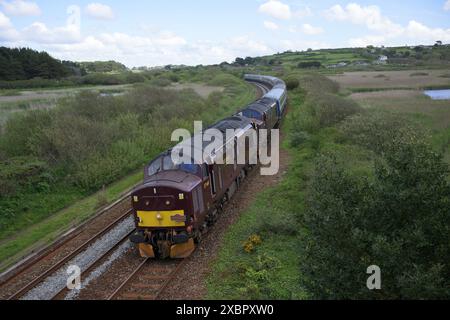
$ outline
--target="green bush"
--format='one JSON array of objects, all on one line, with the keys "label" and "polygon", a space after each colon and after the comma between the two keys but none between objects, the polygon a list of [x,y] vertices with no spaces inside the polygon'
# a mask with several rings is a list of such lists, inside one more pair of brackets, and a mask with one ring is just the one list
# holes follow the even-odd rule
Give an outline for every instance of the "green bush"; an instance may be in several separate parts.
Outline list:
[{"label": "green bush", "polygon": [[310,139],[310,135],[307,132],[303,131],[295,131],[290,134],[290,145],[295,148],[298,147],[306,142]]},{"label": "green bush", "polygon": [[[381,159],[373,165],[373,177],[354,176],[334,155],[324,155],[318,162],[309,187],[307,207],[303,222],[308,231],[303,240],[301,272],[303,276],[301,281],[315,299],[449,299],[449,264],[450,254],[448,250],[450,222],[447,216],[450,211],[450,185],[447,179],[449,171],[441,156],[434,153],[428,145],[408,137],[398,137],[392,142]],[[382,290],[369,291],[366,285],[367,278],[366,269],[372,265],[379,265],[382,273]]]},{"label": "green bush", "polygon": [[286,85],[288,90],[291,91],[299,87],[300,85],[300,83],[298,79],[294,78],[290,78],[286,80]]},{"label": "green bush", "polygon": [[348,140],[353,143],[362,146],[379,154],[385,152],[389,144],[397,138],[402,137],[409,137],[412,139],[426,139],[425,131],[416,125],[412,125],[410,121],[404,116],[390,112],[383,111],[371,110],[372,111],[356,115],[343,122],[340,128],[343,138]]},{"label": "green bush", "polygon": [[150,84],[155,86],[162,87],[166,87],[170,85],[171,85],[172,81],[164,77],[160,77],[156,78],[152,78],[154,79],[150,80]]},{"label": "green bush", "polygon": [[325,127],[333,125],[338,123],[355,114],[361,112],[361,108],[355,101],[338,96],[334,94],[325,93],[320,95],[316,95],[309,103],[315,104],[314,108],[316,109],[316,114],[318,118],[320,127]]},{"label": "green bush", "polygon": [[243,299],[254,300],[267,299],[267,297],[271,297],[272,292],[271,287],[272,278],[270,273],[275,272],[279,269],[280,263],[278,259],[271,257],[266,254],[258,255],[253,265],[243,264],[240,266],[239,271],[242,275],[244,282],[241,287],[237,290],[240,298]]}]

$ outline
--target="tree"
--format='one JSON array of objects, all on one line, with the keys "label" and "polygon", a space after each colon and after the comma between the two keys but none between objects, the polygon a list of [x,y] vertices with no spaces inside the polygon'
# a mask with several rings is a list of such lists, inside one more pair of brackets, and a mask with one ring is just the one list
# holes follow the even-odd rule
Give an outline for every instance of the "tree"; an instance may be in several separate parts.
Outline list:
[{"label": "tree", "polygon": [[[372,178],[353,174],[346,169],[344,162],[335,155],[325,155],[318,161],[310,187],[304,224],[308,232],[303,240],[301,272],[302,276],[301,282],[315,298],[344,299],[450,299],[450,272],[448,244],[450,240],[450,220],[448,216],[450,209],[450,184],[448,180],[448,165],[427,144],[408,137],[395,138],[385,149],[383,155],[374,165]],[[382,274],[382,290],[370,291],[366,286],[367,268],[372,265],[380,266]]]},{"label": "tree", "polygon": [[12,49],[4,47],[0,47],[0,80],[5,80],[9,81],[14,80],[26,80],[35,78],[54,79],[58,79],[73,74],[72,70],[60,61],[53,58],[46,52],[38,52],[34,50],[26,48],[16,48]]}]

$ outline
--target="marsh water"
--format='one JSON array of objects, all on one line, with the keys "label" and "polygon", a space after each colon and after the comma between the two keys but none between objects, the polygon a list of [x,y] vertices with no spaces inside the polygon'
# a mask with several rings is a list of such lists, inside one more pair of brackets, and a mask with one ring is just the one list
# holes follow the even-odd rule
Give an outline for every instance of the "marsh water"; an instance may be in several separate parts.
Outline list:
[{"label": "marsh water", "polygon": [[436,100],[450,100],[450,89],[445,89],[443,90],[428,90],[424,91],[424,94],[430,97],[431,99]]}]

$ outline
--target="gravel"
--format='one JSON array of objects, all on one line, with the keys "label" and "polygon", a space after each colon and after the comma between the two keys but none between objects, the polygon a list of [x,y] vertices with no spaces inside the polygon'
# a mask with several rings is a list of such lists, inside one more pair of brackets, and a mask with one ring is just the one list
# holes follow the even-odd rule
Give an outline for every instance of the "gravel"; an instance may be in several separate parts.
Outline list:
[{"label": "gravel", "polygon": [[91,266],[113,246],[117,244],[129,233],[135,228],[134,219],[133,217],[129,217],[120,223],[108,233],[103,236],[59,270],[25,295],[21,300],[50,300],[57,294],[66,287],[67,283],[68,275],[66,271],[69,266],[75,265],[79,267],[82,273]]},{"label": "gravel", "polygon": [[118,247],[109,258],[109,259],[102,264],[89,274],[89,276],[84,279],[82,279],[81,290],[74,289],[69,292],[66,296],[64,300],[73,300],[77,299],[81,291],[88,286],[91,282],[95,280],[101,276],[107,271],[108,271],[113,263],[124,255],[127,251],[133,247],[131,242],[127,241]]}]

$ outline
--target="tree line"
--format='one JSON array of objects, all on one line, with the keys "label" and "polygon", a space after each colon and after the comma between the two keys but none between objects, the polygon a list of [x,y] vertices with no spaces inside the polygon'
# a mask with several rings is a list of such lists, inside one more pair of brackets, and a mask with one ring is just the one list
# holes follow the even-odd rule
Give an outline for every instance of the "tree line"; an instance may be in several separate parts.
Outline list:
[{"label": "tree line", "polygon": [[0,47],[0,80],[5,80],[9,81],[18,80],[27,80],[35,78],[52,79],[58,79],[75,74],[73,69],[61,61],[53,58],[47,52],[40,52],[27,48],[14,48]]}]

